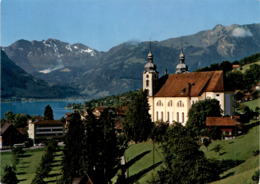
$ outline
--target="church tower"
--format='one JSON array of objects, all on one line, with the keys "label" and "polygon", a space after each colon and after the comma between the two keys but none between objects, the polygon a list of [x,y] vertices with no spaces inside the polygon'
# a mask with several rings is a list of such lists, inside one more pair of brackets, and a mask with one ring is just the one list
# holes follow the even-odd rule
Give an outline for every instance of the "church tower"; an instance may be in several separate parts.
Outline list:
[{"label": "church tower", "polygon": [[188,67],[185,63],[185,56],[183,52],[183,51],[182,49],[179,55],[179,65],[178,63],[176,67],[176,71],[177,75],[179,73],[187,73],[188,71]]},{"label": "church tower", "polygon": [[155,92],[157,82],[158,78],[158,72],[156,70],[156,66],[153,62],[153,55],[151,51],[150,50],[147,56],[147,62],[144,67],[143,78],[143,90],[147,90],[148,97],[149,96],[153,96]]}]

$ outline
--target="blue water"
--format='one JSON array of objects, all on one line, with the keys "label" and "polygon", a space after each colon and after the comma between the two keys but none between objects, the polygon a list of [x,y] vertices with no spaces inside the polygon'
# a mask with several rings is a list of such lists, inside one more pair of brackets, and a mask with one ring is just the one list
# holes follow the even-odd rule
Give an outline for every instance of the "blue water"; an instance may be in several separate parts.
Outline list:
[{"label": "blue water", "polygon": [[45,106],[49,105],[52,107],[54,116],[54,119],[59,119],[64,116],[64,114],[72,111],[69,109],[65,109],[66,105],[70,103],[83,103],[87,100],[80,99],[80,100],[56,100],[36,101],[28,101],[20,102],[22,101],[6,102],[2,102],[1,105],[1,118],[5,118],[4,117],[5,112],[11,111],[14,113],[23,113],[31,115],[43,115],[45,107]]}]

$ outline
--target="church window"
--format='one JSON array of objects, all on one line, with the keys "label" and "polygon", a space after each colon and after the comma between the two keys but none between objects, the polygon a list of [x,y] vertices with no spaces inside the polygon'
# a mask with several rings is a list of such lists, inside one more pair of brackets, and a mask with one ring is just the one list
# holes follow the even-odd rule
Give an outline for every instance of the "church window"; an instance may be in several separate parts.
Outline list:
[{"label": "church window", "polygon": [[216,94],[216,96],[221,96],[218,94]]},{"label": "church window", "polygon": [[174,112],[172,112],[172,123],[174,120]]},{"label": "church window", "polygon": [[178,101],[177,103],[177,107],[184,107],[184,103],[182,101]]},{"label": "church window", "polygon": [[182,112],[182,123],[184,123],[184,112]]},{"label": "church window", "polygon": [[168,106],[171,107],[172,105],[172,101],[171,99],[168,103]]},{"label": "church window", "polygon": [[167,112],[167,122],[169,122],[170,118],[170,114],[171,113]]},{"label": "church window", "polygon": [[146,78],[149,78],[149,75],[146,75]]},{"label": "church window", "polygon": [[179,112],[177,112],[177,122],[179,122]]},{"label": "church window", "polygon": [[156,121],[160,120],[159,119],[159,114],[157,110],[156,112]]},{"label": "church window", "polygon": [[149,80],[146,80],[146,85],[148,88],[149,84]]},{"label": "church window", "polygon": [[163,112],[161,112],[161,119],[163,122]]},{"label": "church window", "polygon": [[158,106],[163,106],[163,104],[160,99],[156,104]]}]

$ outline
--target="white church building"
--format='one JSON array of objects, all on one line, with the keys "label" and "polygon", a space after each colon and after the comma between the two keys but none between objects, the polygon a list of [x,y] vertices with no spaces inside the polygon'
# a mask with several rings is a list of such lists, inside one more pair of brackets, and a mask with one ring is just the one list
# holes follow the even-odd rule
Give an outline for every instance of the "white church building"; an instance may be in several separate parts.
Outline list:
[{"label": "white church building", "polygon": [[232,115],[233,92],[227,91],[224,90],[224,84],[223,71],[194,72],[188,72],[188,68],[185,62],[185,56],[182,50],[179,56],[179,63],[176,67],[176,74],[166,74],[159,78],[159,74],[156,69],[156,66],[153,61],[153,55],[150,50],[147,57],[147,62],[144,67],[143,78],[143,89],[148,91],[148,101],[150,108],[149,112],[151,116],[153,122],[160,121],[172,123],[177,122],[181,123],[185,125],[188,119],[188,112],[192,105],[198,101],[203,100],[209,98],[216,99],[220,102],[220,106],[223,111],[223,115]]}]

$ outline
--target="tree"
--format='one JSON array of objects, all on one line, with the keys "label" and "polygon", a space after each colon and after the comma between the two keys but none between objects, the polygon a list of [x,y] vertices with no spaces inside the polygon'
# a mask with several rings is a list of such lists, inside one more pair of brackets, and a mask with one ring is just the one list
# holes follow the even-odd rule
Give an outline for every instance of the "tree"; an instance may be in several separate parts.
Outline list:
[{"label": "tree", "polygon": [[112,109],[106,108],[102,113],[98,121],[94,116],[91,111],[88,111],[88,116],[84,124],[85,129],[84,136],[82,143],[84,144],[82,152],[83,158],[82,160],[84,173],[88,175],[94,183],[109,183],[114,176],[116,171],[115,168],[119,166],[120,162],[120,158],[123,154],[125,149],[120,143],[115,131],[115,121],[112,113]]},{"label": "tree", "polygon": [[14,167],[10,166],[6,166],[4,169],[4,173],[2,179],[2,181],[1,182],[5,184],[16,184],[18,183],[18,179],[17,179]]},{"label": "tree", "polygon": [[44,119],[47,120],[53,120],[54,119],[53,116],[53,111],[50,105],[48,105],[45,107],[44,114]]},{"label": "tree", "polygon": [[228,90],[232,90],[243,89],[245,88],[245,84],[244,77],[243,73],[239,71],[234,71],[236,72],[228,72],[225,76],[225,81],[224,79],[225,85],[228,89]]},{"label": "tree", "polygon": [[169,126],[169,123],[161,122],[156,122],[153,127],[151,135],[151,139],[155,142],[162,142]]},{"label": "tree", "polygon": [[84,136],[84,128],[82,122],[78,113],[73,113],[70,120],[69,121],[69,127],[64,139],[65,146],[63,151],[64,155],[63,160],[63,165],[62,169],[63,173],[63,183],[71,183],[71,182],[74,177],[78,177],[81,176],[82,166],[81,160],[82,156],[81,154],[82,152],[82,139]]},{"label": "tree", "polygon": [[149,112],[149,104],[148,104],[146,91],[144,91],[140,90],[134,97],[132,101],[129,103],[127,112],[123,122],[123,128],[129,140],[132,140],[136,142],[139,142],[147,140],[151,132],[153,126]]},{"label": "tree", "polygon": [[12,122],[15,118],[15,114],[11,111],[9,111],[4,114],[6,120],[11,121]]},{"label": "tree", "polygon": [[195,133],[195,135],[200,135],[206,127],[205,124],[206,117],[216,117],[221,116],[221,109],[219,103],[219,101],[215,99],[205,99],[207,100],[200,101],[193,105],[192,106],[190,109],[188,114],[189,118],[187,122],[187,127]]},{"label": "tree", "polygon": [[205,137],[202,141],[203,145],[207,148],[208,151],[208,147],[211,142],[210,139],[206,138]]},{"label": "tree", "polygon": [[165,137],[166,139],[161,143],[165,162],[165,166],[162,170],[158,171],[158,175],[151,183],[162,184],[166,183],[173,184],[179,184],[194,183],[192,184],[207,183],[218,178],[217,172],[210,162],[206,159],[203,152],[199,150],[199,146],[195,140],[192,137],[188,129],[184,127],[181,124],[177,123],[173,126],[169,127],[169,128]]},{"label": "tree", "polygon": [[252,85],[253,85],[259,81],[260,79],[260,65],[255,64],[251,64],[249,69],[247,69],[244,75],[244,79],[246,86],[247,89],[250,89]]}]

